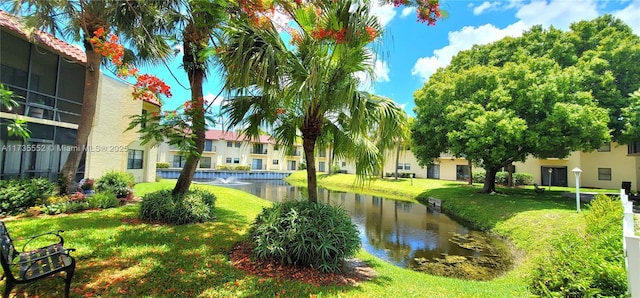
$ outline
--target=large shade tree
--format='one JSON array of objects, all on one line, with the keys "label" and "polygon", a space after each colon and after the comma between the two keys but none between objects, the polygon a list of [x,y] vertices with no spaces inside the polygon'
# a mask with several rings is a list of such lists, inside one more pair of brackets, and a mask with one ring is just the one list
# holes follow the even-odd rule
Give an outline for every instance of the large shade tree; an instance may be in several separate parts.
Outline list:
[{"label": "large shade tree", "polygon": [[632,99],[628,94],[640,87],[640,82],[627,79],[637,77],[640,73],[631,58],[639,54],[637,38],[627,26],[609,16],[605,16],[592,21],[574,24],[571,31],[565,32],[555,29],[544,30],[537,26],[518,38],[507,38],[490,45],[478,46],[458,54],[449,66],[436,72],[424,86],[415,93],[417,121],[413,127],[414,152],[422,164],[428,164],[445,152],[473,160],[487,171],[483,192],[495,192],[495,173],[515,161],[523,161],[530,155],[540,158],[565,157],[575,150],[593,150],[612,138],[623,141],[622,133],[628,118],[622,116]]},{"label": "large shade tree", "polygon": [[317,202],[315,157],[314,152],[317,141],[322,138],[337,140],[333,149],[335,157],[356,160],[356,173],[362,176],[375,173],[379,169],[382,153],[368,134],[375,126],[380,134],[380,139],[388,143],[381,148],[392,147],[395,133],[401,124],[402,110],[390,99],[375,96],[358,90],[358,74],[365,72],[373,76],[373,51],[369,44],[381,34],[382,29],[376,17],[371,14],[369,2],[364,0],[360,6],[347,1],[314,1],[309,3],[283,5],[283,11],[295,25],[286,29],[292,39],[290,45],[286,44],[277,28],[270,22],[247,22],[240,19],[227,29],[223,45],[217,50],[226,75],[225,85],[230,91],[229,98],[222,110],[228,113],[229,127],[240,127],[249,136],[258,136],[261,127],[270,127],[279,143],[285,146],[292,146],[301,135],[307,167],[308,197],[309,202]]},{"label": "large shade tree", "polygon": [[[133,51],[126,51],[124,58],[125,62],[131,63],[136,62],[141,63],[155,61],[166,58],[173,52],[159,33],[164,31],[166,22],[161,21],[158,14],[171,2],[167,1],[108,1],[70,0],[60,1],[38,0],[12,0],[10,9],[13,13],[24,17],[27,25],[67,39],[81,42],[84,47],[86,58],[83,102],[74,147],[79,148],[85,148],[92,128],[95,115],[98,92],[98,86],[101,65],[108,60],[95,50],[95,45],[89,42],[97,30],[116,31],[123,36]],[[79,150],[72,150],[65,163],[60,174],[64,182],[62,192],[73,183],[83,152]]]}]

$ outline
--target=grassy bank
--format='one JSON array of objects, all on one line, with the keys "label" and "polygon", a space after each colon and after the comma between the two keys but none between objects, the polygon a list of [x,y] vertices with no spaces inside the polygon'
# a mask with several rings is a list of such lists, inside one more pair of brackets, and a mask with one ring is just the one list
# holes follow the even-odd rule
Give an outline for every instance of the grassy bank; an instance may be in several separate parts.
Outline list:
[{"label": "grassy bank", "polygon": [[[72,285],[72,297],[306,297],[310,296],[331,297],[529,297],[528,291],[520,275],[512,273],[490,282],[465,281],[428,275],[396,267],[361,251],[358,257],[370,263],[379,275],[371,281],[363,282],[357,287],[345,286],[319,287],[299,282],[251,276],[234,268],[228,261],[228,253],[235,243],[245,238],[249,224],[262,208],[270,203],[249,194],[227,188],[211,186],[201,186],[217,195],[216,213],[218,221],[202,224],[171,226],[143,223],[136,220],[138,205],[133,205],[102,211],[95,211],[76,214],[7,220],[7,226],[15,238],[63,228],[67,246],[78,248],[73,254],[79,262]],[[18,287],[18,296],[33,297],[57,297],[62,295],[63,284],[60,279],[49,279],[27,287]],[[137,195],[172,186],[175,181],[164,181],[157,183],[146,183],[135,186]]]}]

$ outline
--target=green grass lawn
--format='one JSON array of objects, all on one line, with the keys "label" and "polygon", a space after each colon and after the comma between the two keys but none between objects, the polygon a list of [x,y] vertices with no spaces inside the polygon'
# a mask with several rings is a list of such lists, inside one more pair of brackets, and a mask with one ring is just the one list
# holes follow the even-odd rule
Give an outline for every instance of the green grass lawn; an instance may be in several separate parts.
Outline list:
[{"label": "green grass lawn", "polygon": [[[410,201],[417,197],[433,196],[444,200],[443,208],[463,217],[476,226],[491,230],[510,239],[523,254],[516,268],[503,276],[488,282],[466,281],[428,275],[397,267],[361,251],[358,257],[370,263],[379,275],[371,281],[363,282],[357,287],[346,286],[318,287],[304,283],[251,276],[234,268],[228,261],[228,253],[235,243],[246,238],[246,232],[252,220],[269,202],[240,191],[216,186],[201,186],[217,195],[216,210],[217,220],[209,223],[175,226],[136,222],[138,206],[133,205],[102,211],[95,211],[76,214],[9,220],[6,224],[14,239],[56,229],[63,229],[66,245],[78,249],[73,254],[79,262],[72,285],[72,297],[309,297],[528,297],[526,277],[528,260],[545,247],[547,237],[562,229],[574,228],[578,218],[570,199],[562,198],[559,192],[550,191],[537,196],[532,190],[510,189],[503,195],[480,195],[477,188],[454,182],[422,179],[405,179],[401,181],[371,181],[367,188],[371,194],[385,194]],[[18,296],[33,297],[57,297],[63,293],[63,282],[59,279],[48,279],[34,285],[18,288]],[[347,189],[353,187],[354,175],[331,175],[320,179],[323,185]],[[165,180],[158,183],[145,183],[136,185],[136,196],[163,188],[171,188],[175,181]],[[299,171],[292,178],[300,177]]]}]

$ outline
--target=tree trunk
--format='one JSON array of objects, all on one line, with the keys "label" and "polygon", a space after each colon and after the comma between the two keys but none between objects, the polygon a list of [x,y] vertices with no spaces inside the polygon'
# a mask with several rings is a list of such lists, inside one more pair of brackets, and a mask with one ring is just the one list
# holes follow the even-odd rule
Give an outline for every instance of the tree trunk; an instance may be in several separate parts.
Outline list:
[{"label": "tree trunk", "polygon": [[77,131],[76,139],[74,145],[75,150],[71,150],[67,159],[61,171],[60,176],[62,180],[60,184],[62,194],[75,191],[72,188],[80,161],[87,145],[88,138],[91,132],[96,111],[98,92],[98,87],[100,76],[101,55],[91,49],[85,51],[87,63],[85,71],[85,82],[83,98],[83,103]]},{"label": "tree trunk", "polygon": [[[193,179],[199,160],[204,148],[206,127],[205,123],[204,112],[203,90],[204,70],[194,65],[198,58],[194,56],[194,53],[199,53],[201,49],[197,44],[186,40],[184,44],[185,53],[183,59],[184,65],[192,68],[186,69],[191,89],[191,99],[193,115],[192,124],[192,130],[196,137],[195,142],[197,150],[197,155],[189,154],[171,195],[175,197],[187,192]],[[196,51],[187,51],[192,47],[197,47]]]},{"label": "tree trunk", "polygon": [[399,172],[398,174],[398,169],[399,159],[401,147],[401,143],[399,142],[397,146],[395,164],[395,180],[398,180]]},{"label": "tree trunk", "polygon": [[307,164],[307,168],[308,200],[311,203],[317,203],[317,182],[315,160],[314,150],[315,150],[316,141],[321,132],[321,123],[323,122],[312,115],[304,117],[305,119],[301,129],[303,140],[303,148],[305,155],[305,159]]},{"label": "tree trunk", "polygon": [[513,179],[513,165],[514,164],[510,163],[507,165],[508,175],[508,179],[507,183],[509,187],[513,187],[514,186]]},{"label": "tree trunk", "polygon": [[486,174],[485,180],[482,193],[488,193],[495,192],[495,181],[497,170],[498,169],[490,168],[489,169],[485,168]]}]

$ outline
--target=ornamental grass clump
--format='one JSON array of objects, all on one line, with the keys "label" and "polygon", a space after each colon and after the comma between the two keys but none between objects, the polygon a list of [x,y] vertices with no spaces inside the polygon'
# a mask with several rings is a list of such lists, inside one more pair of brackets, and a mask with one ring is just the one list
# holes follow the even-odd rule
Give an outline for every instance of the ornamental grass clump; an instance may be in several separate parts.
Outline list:
[{"label": "ornamental grass clump", "polygon": [[147,194],[143,198],[140,204],[139,218],[148,221],[160,222],[179,225],[211,221],[215,219],[214,215],[214,211],[216,196],[213,194],[204,190],[195,189],[189,191],[184,195],[174,198],[171,193],[171,190],[162,190]]},{"label": "ornamental grass clump", "polygon": [[253,253],[260,259],[276,259],[286,264],[293,265],[307,265],[315,267],[324,272],[333,272],[340,271],[345,258],[352,257],[358,250],[360,246],[360,239],[356,228],[346,211],[340,208],[320,203],[313,203],[298,201],[287,201],[282,203],[276,203],[272,207],[266,208],[258,215],[250,230],[250,238],[254,245]]},{"label": "ornamental grass clump", "polygon": [[536,260],[535,266],[532,272],[531,289],[534,294],[551,297],[622,297],[626,296],[627,284],[622,239],[622,225],[623,209],[619,199],[613,199],[600,193],[592,202],[589,209],[584,216],[586,229],[569,231],[552,240],[551,249]]}]

